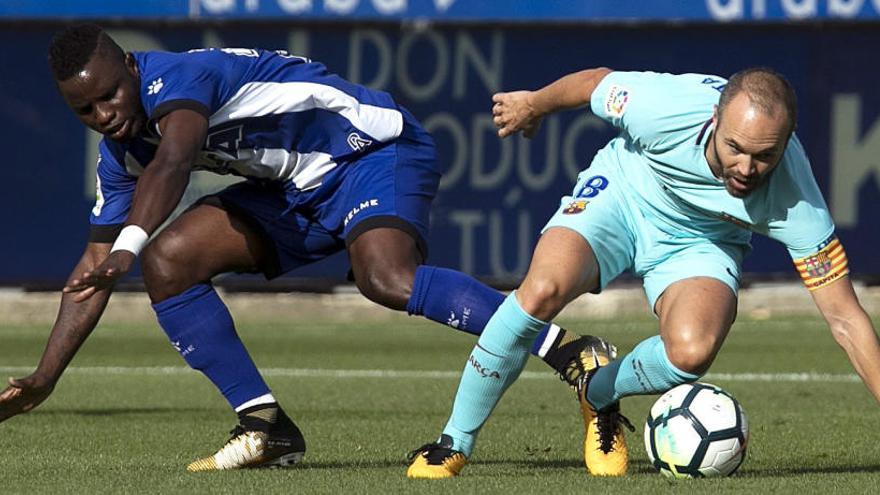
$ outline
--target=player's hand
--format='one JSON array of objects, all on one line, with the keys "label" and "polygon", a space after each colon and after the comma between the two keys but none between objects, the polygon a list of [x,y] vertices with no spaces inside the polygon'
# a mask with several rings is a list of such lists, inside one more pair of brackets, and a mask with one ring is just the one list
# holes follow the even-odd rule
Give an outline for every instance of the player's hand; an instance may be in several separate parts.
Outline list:
[{"label": "player's hand", "polygon": [[503,138],[521,131],[525,137],[530,138],[534,136],[540,126],[541,116],[535,110],[531,100],[533,93],[529,91],[518,91],[507,93],[496,93],[493,97],[493,120],[498,130],[498,136]]},{"label": "player's hand", "polygon": [[63,293],[75,293],[74,301],[83,302],[99,291],[112,287],[118,279],[125,275],[130,270],[136,256],[129,251],[119,250],[110,253],[108,257],[97,267],[92,270],[84,272],[77,278],[71,279],[63,289]]},{"label": "player's hand", "polygon": [[27,377],[18,379],[13,378],[9,378],[9,386],[0,393],[0,422],[19,414],[28,412],[43,402],[52,392],[54,388],[54,383],[34,374]]}]

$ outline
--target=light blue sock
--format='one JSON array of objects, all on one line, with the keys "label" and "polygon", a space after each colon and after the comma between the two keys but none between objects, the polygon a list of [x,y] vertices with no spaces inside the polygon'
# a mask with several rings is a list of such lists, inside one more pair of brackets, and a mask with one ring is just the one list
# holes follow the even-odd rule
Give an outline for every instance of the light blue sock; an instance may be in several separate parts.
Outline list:
[{"label": "light blue sock", "polygon": [[595,408],[601,410],[626,396],[662,393],[680,384],[696,381],[700,376],[679,370],[669,360],[660,336],[654,336],[641,342],[626,356],[599,369],[590,381],[586,400]]},{"label": "light blue sock", "polygon": [[451,416],[442,433],[453,438],[453,449],[460,451],[470,457],[478,433],[505,391],[516,379],[527,362],[532,341],[547,324],[527,314],[516,301],[515,293],[510,293],[489,321],[471,354],[465,367],[455,399]]}]

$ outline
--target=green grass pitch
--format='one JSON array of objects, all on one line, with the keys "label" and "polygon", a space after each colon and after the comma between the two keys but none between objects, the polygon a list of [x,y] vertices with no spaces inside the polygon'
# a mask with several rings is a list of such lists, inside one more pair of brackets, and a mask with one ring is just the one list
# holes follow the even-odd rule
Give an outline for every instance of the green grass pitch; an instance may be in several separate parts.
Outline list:
[{"label": "green grass pitch", "polygon": [[[458,479],[438,481],[406,480],[404,453],[436,437],[448,416],[459,373],[474,339],[444,327],[414,319],[400,319],[390,323],[338,324],[298,321],[239,325],[240,332],[276,395],[307,436],[308,450],[304,464],[292,469],[189,474],[183,468],[189,461],[215,451],[225,440],[235,418],[207,380],[180,367],[184,364],[155,324],[98,327],[49,401],[33,412],[0,424],[0,491],[4,493],[380,493],[682,493],[739,492],[762,493],[875,493],[880,485],[880,407],[854,375],[843,352],[837,348],[823,322],[817,318],[776,318],[762,321],[743,319],[735,325],[708,379],[733,393],[743,404],[751,425],[749,456],[738,474],[731,478],[668,482],[648,464],[640,434],[653,396],[625,399],[622,409],[638,427],[630,436],[631,474],[621,479],[597,479],[587,476],[581,456],[582,424],[573,394],[537,360],[531,362],[524,377],[511,388],[484,429],[472,460]],[[20,376],[37,363],[48,331],[45,327],[0,327],[0,374]],[[656,322],[648,318],[610,321],[565,321],[568,329],[610,337],[624,352],[656,330]]]}]

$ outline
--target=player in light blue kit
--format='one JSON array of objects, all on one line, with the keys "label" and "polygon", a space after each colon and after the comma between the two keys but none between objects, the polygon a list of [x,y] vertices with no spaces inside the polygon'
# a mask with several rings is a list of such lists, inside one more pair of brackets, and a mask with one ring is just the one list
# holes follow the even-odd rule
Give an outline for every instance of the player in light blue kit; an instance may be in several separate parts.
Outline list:
[{"label": "player in light blue kit", "polygon": [[587,429],[584,444],[585,463],[592,474],[614,476],[627,472],[627,452],[618,400],[629,395],[661,393],[681,383],[695,381],[707,371],[735,319],[741,261],[749,250],[752,231],[783,242],[832,333],[873,395],[880,401],[880,345],[871,321],[859,304],[848,276],[847,260],[795,129],[797,107],[793,90],[783,78],[770,70],[752,69],[737,73],[728,81],[714,75],[617,72],[602,68],[573,73],[538,91],[495,94],[493,111],[500,138],[521,132],[530,137],[546,114],[589,104],[593,113],[618,128],[621,134],[600,150],[544,229],[525,280],[492,317],[466,364],[451,416],[438,442],[422,448],[407,471],[411,477],[449,477],[458,473],[471,453],[477,434],[501,396],[521,371],[536,333],[569,302],[585,292],[598,292],[626,269],[643,279],[648,302],[659,319],[659,335],[645,340],[618,361],[611,352],[597,352],[590,370],[578,380],[577,387]]},{"label": "player in light blue kit", "polygon": [[[34,408],[49,396],[62,373],[100,318],[115,281],[127,272],[141,249],[144,281],[162,329],[188,364],[210,378],[240,418],[229,442],[214,455],[190,464],[191,471],[294,464],[306,451],[303,436],[276,401],[238,337],[231,316],[209,281],[223,272],[263,272],[268,279],[346,249],[357,285],[366,297],[389,308],[408,311],[477,335],[504,299],[501,294],[460,272],[424,265],[430,206],[441,178],[433,140],[414,118],[386,93],[356,85],[328,72],[323,65],[285,52],[248,49],[201,49],[184,53],[150,52],[126,53],[96,25],[78,25],[56,35],[49,49],[49,61],[62,96],[84,124],[103,135],[97,169],[97,201],[91,212],[91,233],[84,254],[68,280],[57,319],[37,370],[28,377],[13,379],[0,396],[0,421]],[[583,353],[603,341],[579,336],[548,324],[533,351],[570,381],[585,372]],[[192,169],[241,176],[246,180],[200,200],[146,245],[148,237],[166,220],[181,199]]]}]

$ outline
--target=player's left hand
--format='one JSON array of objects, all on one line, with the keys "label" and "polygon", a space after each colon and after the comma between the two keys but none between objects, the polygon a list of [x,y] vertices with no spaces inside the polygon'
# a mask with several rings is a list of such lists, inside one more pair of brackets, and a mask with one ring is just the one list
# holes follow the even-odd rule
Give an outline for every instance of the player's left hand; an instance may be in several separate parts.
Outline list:
[{"label": "player's left hand", "polygon": [[95,269],[82,273],[79,277],[70,280],[63,289],[63,293],[75,293],[74,301],[83,302],[99,291],[112,287],[116,282],[130,270],[135,258],[134,254],[125,250],[110,252],[108,257]]},{"label": "player's left hand", "polygon": [[54,388],[54,382],[48,381],[43,379],[35,373],[27,377],[18,379],[10,378],[8,387],[0,393],[0,422],[19,414],[28,412],[43,402],[52,392]]}]

